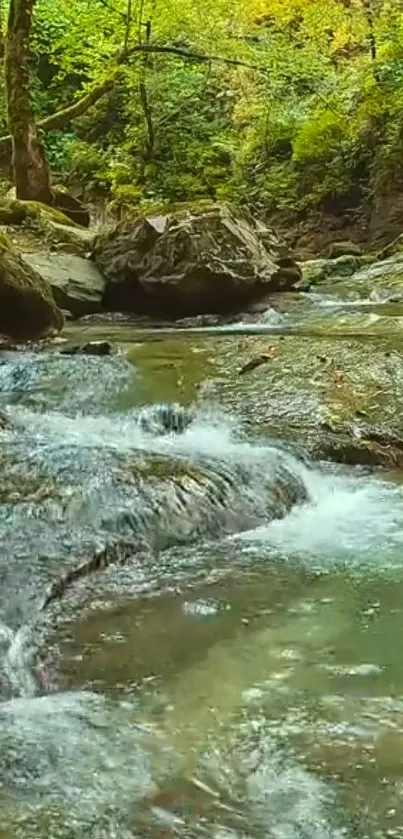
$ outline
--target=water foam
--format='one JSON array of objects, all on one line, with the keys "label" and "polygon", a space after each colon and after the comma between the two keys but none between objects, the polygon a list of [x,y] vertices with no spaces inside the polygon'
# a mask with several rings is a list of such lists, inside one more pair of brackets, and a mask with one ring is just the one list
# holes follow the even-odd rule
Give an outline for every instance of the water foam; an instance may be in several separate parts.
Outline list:
[{"label": "water foam", "polygon": [[311,502],[302,506],[294,507],[286,518],[274,521],[233,537],[240,541],[245,551],[252,554],[279,553],[285,558],[296,559],[322,570],[341,563],[353,568],[371,565],[375,568],[393,568],[402,565],[403,527],[402,488],[368,475],[314,469],[305,473]]},{"label": "water foam", "polygon": [[233,537],[242,541],[243,550],[250,553],[279,553],[286,558],[298,558],[325,569],[336,562],[346,561],[352,566],[376,560],[392,567],[401,564],[400,555],[403,539],[402,491],[400,487],[354,471],[349,472],[315,466],[308,467],[304,461],[275,441],[261,443],[242,440],[235,420],[219,412],[196,413],[193,419],[181,433],[162,431],[157,421],[146,431],[140,420],[148,409],[151,418],[155,417],[158,405],[151,408],[106,416],[77,415],[72,418],[59,412],[37,413],[26,408],[14,407],[11,412],[13,421],[28,430],[30,437],[35,439],[42,456],[63,461],[62,450],[72,449],[72,459],[82,467],[82,457],[88,454],[92,463],[94,458],[106,462],[108,454],[127,456],[133,453],[149,453],[187,460],[201,460],[213,467],[221,462],[229,469],[239,466],[254,474],[254,492],[264,491],[264,477],[281,462],[306,485],[309,502],[293,508],[289,515]]},{"label": "water foam", "polygon": [[[78,413],[73,417],[57,411],[38,413],[27,408],[13,406],[9,412],[12,422],[21,430],[25,429],[32,442],[44,443],[50,451],[55,446],[104,451],[108,450],[123,454],[136,450],[152,452],[158,454],[189,455],[203,455],[225,460],[230,459],[245,463],[260,463],[264,472],[265,457],[276,452],[285,456],[285,446],[276,441],[261,444],[247,441],[240,436],[237,420],[220,411],[196,411],[193,420],[180,432],[163,430],[160,423],[152,421],[157,407],[99,416]],[[151,418],[150,426],[146,430],[142,421],[147,410]],[[295,467],[299,468],[299,459],[290,452],[288,456]]]}]

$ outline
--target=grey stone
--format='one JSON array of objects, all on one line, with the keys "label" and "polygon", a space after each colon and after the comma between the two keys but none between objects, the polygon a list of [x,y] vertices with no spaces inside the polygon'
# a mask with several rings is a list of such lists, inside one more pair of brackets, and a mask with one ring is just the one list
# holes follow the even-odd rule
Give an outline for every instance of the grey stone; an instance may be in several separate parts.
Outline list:
[{"label": "grey stone", "polygon": [[23,259],[43,277],[50,286],[56,303],[60,308],[69,310],[76,317],[99,312],[103,309],[102,301],[105,288],[105,281],[96,265],[90,261],[76,255],[57,253],[35,253],[22,253]]},{"label": "grey stone", "polygon": [[245,211],[234,211],[226,205],[217,205],[203,212],[182,211],[155,218],[139,218],[123,222],[115,229],[100,235],[96,241],[93,254],[95,261],[106,278],[105,307],[111,310],[178,318],[197,315],[239,311],[245,304],[270,292],[281,290],[292,290],[301,279],[301,270],[281,243],[275,233]]}]

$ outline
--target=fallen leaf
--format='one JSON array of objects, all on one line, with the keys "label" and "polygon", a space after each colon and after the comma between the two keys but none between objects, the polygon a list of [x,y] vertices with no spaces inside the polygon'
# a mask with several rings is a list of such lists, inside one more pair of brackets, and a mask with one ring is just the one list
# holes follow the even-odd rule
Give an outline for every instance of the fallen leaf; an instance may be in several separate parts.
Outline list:
[{"label": "fallen leaf", "polygon": [[275,358],[277,355],[277,348],[274,346],[269,346],[261,355],[267,359],[271,358]]},{"label": "fallen leaf", "polygon": [[275,348],[269,348],[270,351],[263,352],[255,356],[246,363],[239,371],[239,375],[243,375],[248,372],[250,372],[259,366],[266,363],[270,360],[274,358],[276,354]]}]

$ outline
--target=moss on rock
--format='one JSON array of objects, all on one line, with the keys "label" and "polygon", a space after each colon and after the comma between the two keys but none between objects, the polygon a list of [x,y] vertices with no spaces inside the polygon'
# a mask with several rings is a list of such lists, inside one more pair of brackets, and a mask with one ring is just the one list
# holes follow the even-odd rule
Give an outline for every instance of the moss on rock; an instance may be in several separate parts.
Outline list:
[{"label": "moss on rock", "polygon": [[75,226],[71,220],[59,210],[36,201],[24,201],[17,199],[0,199],[0,225],[19,225],[29,221],[33,221],[40,222],[41,220],[50,221],[68,226]]},{"label": "moss on rock", "polygon": [[63,324],[63,317],[55,303],[50,288],[43,278],[32,268],[27,264],[13,248],[6,234],[0,230],[0,332],[18,341],[34,340],[50,329],[59,330]]}]

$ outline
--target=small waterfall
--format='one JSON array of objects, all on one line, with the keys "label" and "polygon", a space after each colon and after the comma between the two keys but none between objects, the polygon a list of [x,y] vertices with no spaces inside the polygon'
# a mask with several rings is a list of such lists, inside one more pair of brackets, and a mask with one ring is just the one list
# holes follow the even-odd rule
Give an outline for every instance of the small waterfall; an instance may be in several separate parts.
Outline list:
[{"label": "small waterfall", "polygon": [[[49,546],[54,542],[55,526],[61,534],[74,523],[76,534],[69,539],[91,534],[107,533],[118,538],[131,533],[150,541],[151,546],[160,549],[171,544],[249,528],[261,522],[286,514],[293,504],[308,501],[304,463],[283,446],[249,444],[239,439],[230,424],[222,419],[199,416],[178,406],[166,405],[108,416],[77,415],[73,418],[57,412],[38,413],[22,407],[11,408],[9,414],[17,429],[5,445],[9,453],[7,468],[26,505],[13,508],[13,524],[8,535],[18,553],[23,531],[28,529],[27,537],[45,539],[44,532],[49,527]],[[45,486],[50,490],[41,498],[38,491]],[[23,494],[29,483],[33,491]],[[5,516],[4,530],[9,521]]]},{"label": "small waterfall", "polygon": [[[324,671],[327,675],[328,748],[336,742],[342,770],[343,731],[337,716],[351,699],[346,755],[351,767],[351,730],[362,723],[360,712],[366,690],[333,683],[328,661],[346,624],[346,601],[350,595],[354,634],[373,620],[378,608],[370,591],[356,594],[354,573],[400,565],[403,528],[402,488],[366,475],[310,463],[293,447],[273,439],[249,441],[235,419],[216,409],[172,402],[153,403],[145,397],[141,375],[121,358],[62,357],[48,353],[10,356],[0,367],[0,410],[7,410],[11,425],[0,430],[0,622],[0,744],[2,755],[0,774],[6,818],[23,839],[35,835],[111,837],[171,835],[235,839],[334,839],[360,835],[339,812],[342,798],[331,773],[315,771],[316,720],[322,720],[316,690]],[[61,659],[59,693],[49,691],[39,658],[44,653],[44,665]],[[380,672],[375,660],[348,662],[348,672]],[[346,577],[344,588],[333,585],[332,568]],[[375,701],[369,712],[389,720],[385,703],[380,715]],[[313,746],[303,739],[305,728],[312,730]],[[346,663],[329,661],[339,674]],[[370,729],[369,755],[375,740]]]},{"label": "small waterfall", "polygon": [[[241,439],[234,423],[223,416],[169,403],[115,410],[127,382],[127,366],[120,358],[102,359],[102,381],[94,375],[100,359],[71,359],[45,355],[34,357],[24,356],[0,367],[0,392],[10,420],[10,427],[4,431],[0,469],[4,473],[3,502],[0,506],[0,530],[6,549],[0,561],[3,584],[0,596],[0,617],[4,623],[4,638],[8,645],[3,668],[4,695],[32,695],[35,691],[35,643],[32,638],[39,607],[49,586],[57,586],[75,567],[90,568],[93,552],[136,539],[153,552],[234,533],[287,514],[293,505],[308,502],[305,463],[283,445],[249,443]],[[102,394],[104,398],[104,411],[95,413]]]}]

